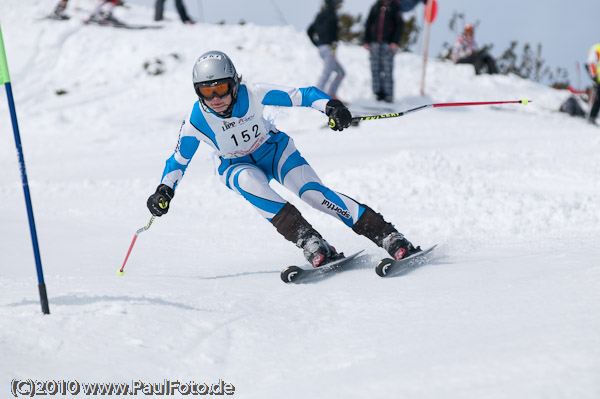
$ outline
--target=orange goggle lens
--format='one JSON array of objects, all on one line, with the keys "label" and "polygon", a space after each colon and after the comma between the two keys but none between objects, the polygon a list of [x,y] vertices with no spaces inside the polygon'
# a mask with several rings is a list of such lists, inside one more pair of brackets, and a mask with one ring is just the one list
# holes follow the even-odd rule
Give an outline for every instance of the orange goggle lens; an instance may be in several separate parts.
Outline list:
[{"label": "orange goggle lens", "polygon": [[223,97],[228,94],[230,90],[229,87],[229,83],[222,83],[214,86],[202,87],[198,87],[199,94],[203,97],[207,99],[212,99],[215,95],[219,97]]}]

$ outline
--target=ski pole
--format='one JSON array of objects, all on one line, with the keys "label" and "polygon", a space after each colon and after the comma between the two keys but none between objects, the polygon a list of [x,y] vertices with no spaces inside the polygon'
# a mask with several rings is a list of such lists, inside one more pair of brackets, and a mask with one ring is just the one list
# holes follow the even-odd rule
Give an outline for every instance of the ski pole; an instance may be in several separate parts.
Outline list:
[{"label": "ski pole", "polygon": [[157,216],[152,216],[147,224],[143,227],[137,230],[131,243],[128,251],[122,266],[117,272],[117,275],[122,276],[124,275],[124,268],[127,261],[134,245],[139,234],[149,229],[156,217]]},{"label": "ski pole", "polygon": [[[446,103],[440,103],[423,105],[415,108],[396,113],[368,116],[353,117],[351,121],[355,123],[362,121],[389,118],[399,117],[410,113],[420,111],[428,108],[449,107],[456,107],[467,106],[482,105],[505,104],[512,104],[510,103],[527,105],[527,104],[532,101],[525,99],[521,100],[513,101],[504,101],[482,102],[468,102]],[[330,126],[332,122],[330,119]]]},{"label": "ski pole", "polygon": [[9,73],[2,33],[0,28],[0,86],[4,85],[5,87],[12,124],[14,137],[21,174],[21,178],[29,224],[30,233],[31,237],[38,280],[38,288],[42,310],[43,314],[50,314],[46,287],[44,279],[43,271],[36,228],[30,191],[26,170],[21,138],[18,125],[16,110]]}]

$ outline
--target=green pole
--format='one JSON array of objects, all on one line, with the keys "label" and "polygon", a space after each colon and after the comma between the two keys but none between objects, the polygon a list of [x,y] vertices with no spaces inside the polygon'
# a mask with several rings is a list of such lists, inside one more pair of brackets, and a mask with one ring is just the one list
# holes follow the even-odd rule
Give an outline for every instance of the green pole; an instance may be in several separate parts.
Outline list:
[{"label": "green pole", "polygon": [[16,146],[20,166],[22,182],[32,242],[37,273],[39,294],[43,314],[48,314],[50,313],[40,254],[34,218],[32,203],[26,171],[16,112],[12,91],[5,52],[4,43],[0,25],[0,84],[4,85],[6,90]]},{"label": "green pole", "polygon": [[4,46],[4,42],[2,36],[1,25],[0,27],[0,84],[10,83],[10,78],[9,74],[7,61]]}]

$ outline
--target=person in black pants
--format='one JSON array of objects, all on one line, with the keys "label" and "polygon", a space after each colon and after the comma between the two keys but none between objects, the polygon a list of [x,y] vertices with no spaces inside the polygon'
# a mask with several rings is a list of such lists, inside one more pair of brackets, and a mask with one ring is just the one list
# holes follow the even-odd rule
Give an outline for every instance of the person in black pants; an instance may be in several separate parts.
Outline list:
[{"label": "person in black pants", "polygon": [[[182,0],[175,0],[175,3],[177,11],[178,12],[182,22],[185,24],[193,24],[196,22],[190,18],[187,13]],[[155,7],[155,21],[163,21],[163,16],[164,6],[165,0],[156,0]]]},{"label": "person in black pants", "polygon": [[402,36],[404,23],[402,13],[410,11],[422,2],[426,4],[427,0],[377,0],[370,10],[366,22],[363,48],[369,50],[372,76],[372,85],[373,91],[378,101],[393,102],[394,91],[393,72],[393,58],[399,48],[400,40]]},{"label": "person in black pants", "polygon": [[398,2],[390,0],[379,0],[372,6],[367,19],[365,29],[364,48],[368,50],[371,67],[372,77],[372,89],[378,101],[393,102],[393,58],[398,49],[398,45],[403,31],[403,24],[402,13],[400,8]]}]

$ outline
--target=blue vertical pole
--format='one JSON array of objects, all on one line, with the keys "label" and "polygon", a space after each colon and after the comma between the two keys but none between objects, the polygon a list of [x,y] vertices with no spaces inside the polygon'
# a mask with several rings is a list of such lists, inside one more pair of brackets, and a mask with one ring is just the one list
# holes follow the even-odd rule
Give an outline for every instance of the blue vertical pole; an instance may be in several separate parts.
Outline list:
[{"label": "blue vertical pole", "polygon": [[0,84],[4,84],[6,90],[10,112],[16,146],[21,173],[22,182],[26,205],[33,248],[38,278],[38,285],[42,310],[43,314],[50,314],[49,307],[40,254],[35,224],[31,199],[22,147],[14,102],[8,69],[1,29],[0,26]]}]

